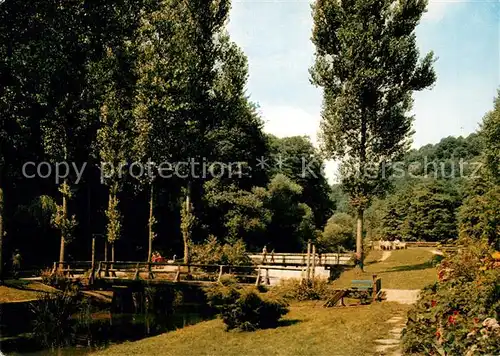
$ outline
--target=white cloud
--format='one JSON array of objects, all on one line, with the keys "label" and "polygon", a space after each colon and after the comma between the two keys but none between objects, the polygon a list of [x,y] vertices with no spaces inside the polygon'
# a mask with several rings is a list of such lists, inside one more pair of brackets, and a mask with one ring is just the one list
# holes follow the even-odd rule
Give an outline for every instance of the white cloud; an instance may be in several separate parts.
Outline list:
[{"label": "white cloud", "polygon": [[422,21],[429,21],[438,22],[442,20],[450,9],[456,4],[463,3],[467,0],[429,0],[427,11],[423,16]]},{"label": "white cloud", "polygon": [[[309,112],[301,108],[292,106],[261,105],[260,111],[261,116],[265,123],[264,127],[264,131],[278,137],[301,136],[308,136],[315,147],[319,147],[317,138],[319,131],[320,119],[320,115],[319,111],[314,113]],[[338,163],[334,161],[330,160],[325,162],[325,174],[330,184],[336,183],[337,179],[336,175],[338,170]]]},{"label": "white cloud", "polygon": [[261,112],[261,116],[265,123],[263,130],[279,137],[298,136],[309,136],[314,145],[317,146],[317,134],[319,129],[320,117],[319,113],[311,113],[299,107],[287,106],[278,106],[261,104],[260,110]]}]

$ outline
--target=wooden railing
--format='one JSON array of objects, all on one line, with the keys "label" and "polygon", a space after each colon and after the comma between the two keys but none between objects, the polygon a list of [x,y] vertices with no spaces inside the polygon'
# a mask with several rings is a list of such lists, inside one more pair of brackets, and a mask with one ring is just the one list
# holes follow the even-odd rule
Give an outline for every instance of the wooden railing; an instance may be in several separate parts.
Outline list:
[{"label": "wooden railing", "polygon": [[[263,253],[259,254],[248,254],[253,263],[260,264],[297,265],[305,266],[307,263],[307,253]],[[315,266],[344,265],[348,265],[352,263],[352,254],[346,253],[341,254],[335,253],[326,253],[324,254],[317,254],[311,257],[311,264],[313,258]]]},{"label": "wooden railing", "polygon": [[[188,280],[201,280],[220,281],[223,275],[232,275],[238,278],[255,278],[257,274],[254,274],[255,266],[233,266],[225,265],[193,264],[152,263],[144,262],[121,262],[99,262],[95,273],[95,279],[112,279],[116,278],[135,279],[133,280],[141,279],[141,275],[146,275],[146,279],[165,279],[177,282],[184,278]],[[174,278],[167,278],[170,276]]]},{"label": "wooden railing", "polygon": [[67,277],[79,278],[88,277],[89,284],[93,284],[96,280],[119,279],[138,280],[140,279],[161,280],[178,282],[182,280],[197,280],[220,281],[223,275],[230,275],[240,280],[253,279],[257,277],[256,266],[241,266],[198,264],[192,264],[154,263],[131,261],[105,261],[97,262],[93,265],[87,261],[77,261],[62,264],[62,269],[59,262],[54,262],[53,273],[62,273]]}]

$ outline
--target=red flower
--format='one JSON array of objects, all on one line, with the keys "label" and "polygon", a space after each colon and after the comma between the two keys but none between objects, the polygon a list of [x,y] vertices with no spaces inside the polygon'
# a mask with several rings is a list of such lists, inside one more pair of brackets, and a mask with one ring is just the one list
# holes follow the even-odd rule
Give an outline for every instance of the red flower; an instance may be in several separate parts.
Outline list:
[{"label": "red flower", "polygon": [[473,319],[474,324],[475,324],[479,323],[480,319],[476,317]]},{"label": "red flower", "polygon": [[431,306],[434,307],[437,305],[437,301],[433,300],[431,302]]},{"label": "red flower", "polygon": [[455,316],[459,314],[459,312],[455,310],[454,312],[453,310],[453,315]]},{"label": "red flower", "polygon": [[448,323],[454,325],[456,324],[456,320],[455,316],[451,315],[448,318]]},{"label": "red flower", "polygon": [[438,329],[435,334],[437,338],[440,338],[441,337],[441,333]]}]

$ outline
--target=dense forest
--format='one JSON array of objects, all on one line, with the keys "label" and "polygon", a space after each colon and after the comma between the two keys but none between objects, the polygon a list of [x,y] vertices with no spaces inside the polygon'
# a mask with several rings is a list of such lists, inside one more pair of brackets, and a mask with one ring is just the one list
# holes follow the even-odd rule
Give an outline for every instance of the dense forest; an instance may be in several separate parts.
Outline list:
[{"label": "dense forest", "polygon": [[222,242],[244,241],[248,249],[261,249],[264,245],[277,250],[297,251],[322,228],[334,208],[323,172],[323,160],[306,137],[295,137],[280,139],[263,133],[257,107],[244,92],[249,72],[246,57],[229,36],[226,27],[230,6],[229,1],[164,1],[77,2],[9,0],[0,5],[0,145],[0,234],[5,266],[15,248],[19,249],[25,263],[38,265],[64,259],[89,260],[92,236],[96,238],[97,258],[103,259],[105,241],[109,242],[111,259],[148,259],[148,241],[165,256],[182,256],[186,246],[214,236]]},{"label": "dense forest", "polygon": [[[213,239],[225,244],[244,244],[248,250],[303,251],[307,240],[316,240],[323,251],[340,247],[350,250],[355,247],[355,210],[340,186],[329,186],[324,175],[324,158],[307,137],[278,138],[264,133],[257,106],[245,92],[249,72],[246,56],[230,37],[226,28],[230,7],[230,0],[152,1],[39,1],[9,0],[0,4],[0,253],[6,266],[13,251],[18,248],[26,264],[40,266],[59,260],[90,260],[92,238],[96,238],[97,258],[103,260],[105,241],[113,260],[147,260],[154,249],[169,257],[175,255],[189,261],[189,246]],[[375,199],[365,213],[365,231],[368,238],[441,241],[455,238],[464,228],[486,235],[485,225],[498,230],[498,187],[492,178],[466,179],[476,173],[476,163],[497,167],[500,99],[496,99],[495,110],[486,117],[480,133],[464,138],[449,137],[436,144],[407,152],[400,164],[403,177],[393,178],[393,190]]]}]

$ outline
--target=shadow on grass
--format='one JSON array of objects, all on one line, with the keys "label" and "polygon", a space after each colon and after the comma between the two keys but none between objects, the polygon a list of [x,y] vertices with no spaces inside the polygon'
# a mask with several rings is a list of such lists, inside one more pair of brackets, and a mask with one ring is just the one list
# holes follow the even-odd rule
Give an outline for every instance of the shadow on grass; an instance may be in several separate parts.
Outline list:
[{"label": "shadow on grass", "polygon": [[267,328],[270,329],[275,329],[281,327],[286,327],[294,325],[299,323],[303,320],[295,319],[281,319],[283,320],[279,320],[277,326],[275,327]]},{"label": "shadow on grass", "polygon": [[407,265],[390,268],[384,271],[385,272],[395,272],[412,271],[423,270],[431,268],[434,268],[433,262],[429,261],[427,262],[415,265]]}]

